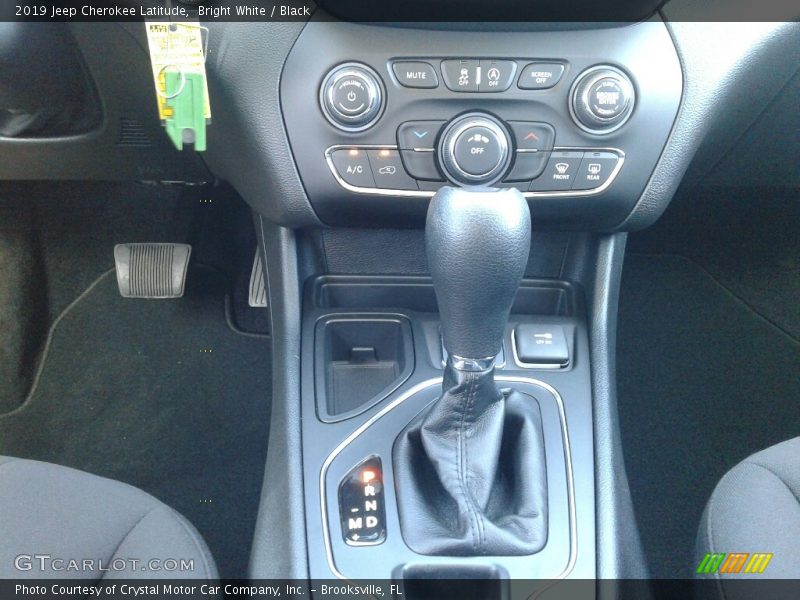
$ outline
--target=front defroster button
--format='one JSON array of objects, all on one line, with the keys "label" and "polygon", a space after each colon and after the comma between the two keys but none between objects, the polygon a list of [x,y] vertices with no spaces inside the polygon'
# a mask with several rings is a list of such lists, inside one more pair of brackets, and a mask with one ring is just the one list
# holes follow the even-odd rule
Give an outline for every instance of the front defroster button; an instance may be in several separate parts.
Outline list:
[{"label": "front defroster button", "polygon": [[567,151],[551,152],[549,161],[542,175],[533,181],[530,188],[531,191],[559,191],[571,189],[583,157],[584,152]]}]

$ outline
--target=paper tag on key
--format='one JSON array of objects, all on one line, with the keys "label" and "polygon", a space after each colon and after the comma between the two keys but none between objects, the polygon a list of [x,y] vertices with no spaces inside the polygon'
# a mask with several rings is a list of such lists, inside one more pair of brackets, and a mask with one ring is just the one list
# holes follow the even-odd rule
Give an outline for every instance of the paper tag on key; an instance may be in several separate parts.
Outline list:
[{"label": "paper tag on key", "polygon": [[[197,23],[189,22],[146,22],[146,29],[154,82],[157,98],[159,117],[166,127],[168,133],[178,149],[183,149],[182,139],[194,142],[196,150],[205,150],[205,126],[211,115],[205,65],[205,51],[203,39],[204,28]],[[176,110],[192,110],[191,114],[176,115]],[[195,95],[188,103],[181,95]],[[182,130],[194,130],[191,135],[182,135]],[[203,140],[201,145],[195,141]]]}]

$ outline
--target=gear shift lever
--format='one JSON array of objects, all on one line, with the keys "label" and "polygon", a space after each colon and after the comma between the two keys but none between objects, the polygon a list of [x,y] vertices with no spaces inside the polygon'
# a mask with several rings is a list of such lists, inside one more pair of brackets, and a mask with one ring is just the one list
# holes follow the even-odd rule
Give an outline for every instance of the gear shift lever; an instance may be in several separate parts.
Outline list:
[{"label": "gear shift lever", "polygon": [[543,548],[547,535],[547,493],[541,415],[535,399],[517,391],[497,389],[494,379],[494,359],[500,351],[509,313],[527,262],[531,234],[530,213],[523,195],[515,189],[459,189],[444,187],[431,199],[426,226],[426,248],[441,316],[444,345],[449,355],[444,375],[442,395],[427,412],[413,421],[398,437],[393,452],[398,505],[404,540],[419,554],[455,556],[532,554]]},{"label": "gear shift lever", "polygon": [[479,370],[488,368],[500,350],[510,310],[528,259],[531,235],[531,222],[528,204],[517,189],[472,191],[444,186],[433,198],[428,211],[426,227],[426,250],[440,311],[444,345],[455,367],[462,370]]}]

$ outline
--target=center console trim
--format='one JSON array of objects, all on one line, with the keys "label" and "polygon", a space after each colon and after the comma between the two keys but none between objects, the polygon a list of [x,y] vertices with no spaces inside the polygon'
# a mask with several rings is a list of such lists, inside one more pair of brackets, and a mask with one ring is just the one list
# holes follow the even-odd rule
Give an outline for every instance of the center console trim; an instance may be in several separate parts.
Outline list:
[{"label": "center console trim", "polygon": [[[326,498],[326,478],[329,467],[335,458],[351,443],[375,423],[399,405],[416,394],[434,385],[441,385],[443,381],[442,376],[423,381],[409,389],[388,404],[362,424],[342,441],[326,458],[321,468],[319,482],[322,529],[327,563],[332,573],[339,579],[348,580],[336,567],[330,538],[330,528]],[[565,579],[573,569],[577,561],[577,552],[578,548],[576,508],[571,449],[563,399],[555,388],[545,382],[529,377],[514,375],[496,375],[495,380],[499,382],[518,383],[525,383],[537,386],[550,393],[556,401],[560,420],[565,464],[568,501],[570,549],[568,562],[561,573],[550,579],[554,581]]]},{"label": "center console trim", "polygon": [[[436,192],[432,190],[400,190],[354,186],[346,182],[338,173],[333,162],[332,155],[336,150],[350,149],[367,150],[398,150],[398,145],[348,144],[338,144],[328,147],[325,151],[325,159],[331,173],[337,182],[343,189],[360,194],[397,197],[431,198]],[[599,187],[587,190],[531,191],[522,192],[525,198],[568,198],[594,196],[603,192],[614,182],[625,161],[625,154],[621,149],[610,147],[554,147],[552,152],[609,152],[617,155],[617,163],[606,181]],[[449,184],[445,181],[441,181],[442,187]]]}]

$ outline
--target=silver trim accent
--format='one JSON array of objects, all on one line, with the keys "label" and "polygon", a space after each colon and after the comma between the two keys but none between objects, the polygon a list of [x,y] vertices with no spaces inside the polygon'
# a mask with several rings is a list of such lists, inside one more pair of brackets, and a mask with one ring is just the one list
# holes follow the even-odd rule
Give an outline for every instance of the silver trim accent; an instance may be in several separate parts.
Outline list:
[{"label": "silver trim accent", "polygon": [[[334,67],[325,78],[320,88],[319,97],[320,105],[324,115],[329,122],[339,129],[350,132],[358,132],[366,130],[374,124],[380,117],[383,109],[383,95],[381,79],[375,71],[365,64],[354,62],[347,62]],[[352,111],[337,108],[333,100],[333,94],[336,84],[345,77],[357,78],[364,82],[368,92],[369,100],[365,110],[356,109]],[[369,121],[358,124],[365,116]],[[350,122],[357,123],[349,126]]]},{"label": "silver trim accent", "polygon": [[[439,148],[439,157],[441,165],[453,183],[489,185],[500,180],[510,164],[509,135],[503,126],[487,115],[476,113],[464,115],[447,125],[442,135],[442,141]],[[500,156],[495,165],[484,173],[476,175],[465,171],[458,162],[455,155],[455,147],[460,137],[470,129],[480,127],[490,130],[495,137],[499,146]]]},{"label": "silver trim accent", "polygon": [[485,371],[491,368],[495,363],[497,356],[493,356],[480,358],[466,358],[450,354],[448,357],[448,362],[452,368],[458,371],[467,372],[472,372]]},{"label": "silver trim accent", "polygon": [[[582,72],[570,88],[569,96],[570,100],[568,104],[570,114],[574,122],[584,131],[598,135],[603,135],[614,132],[623,126],[631,117],[635,103],[635,92],[633,84],[629,76],[618,68],[608,65],[597,65]],[[609,73],[618,75],[621,86],[626,90],[627,100],[620,121],[615,122],[619,115],[608,118],[599,117],[592,112],[588,98],[589,89],[599,80],[610,76]],[[582,108],[590,117],[599,120],[597,127],[592,127],[582,122],[579,117],[576,105],[580,101]],[[577,91],[580,86],[585,86],[578,99]],[[610,127],[603,126],[603,122],[610,123]]]},{"label": "silver trim accent", "polygon": [[[352,192],[367,195],[418,198],[431,198],[436,191],[424,190],[399,190],[353,186],[344,181],[335,168],[332,159],[332,153],[337,150],[344,149],[353,149],[366,150],[377,149],[398,150],[397,145],[345,144],[339,144],[328,147],[325,151],[325,159],[334,178],[342,188]],[[625,154],[621,149],[610,147],[554,147],[553,152],[567,151],[584,152],[609,152],[617,155],[618,161],[607,181],[599,187],[587,190],[539,191],[532,191],[522,192],[524,197],[533,198],[587,197],[599,194],[606,190],[613,182],[624,164]],[[448,185],[443,181],[441,186]]]},{"label": "silver trim accent", "polygon": [[[503,375],[495,375],[495,381],[514,383],[526,383],[538,386],[550,393],[556,399],[561,425],[567,487],[570,539],[570,555],[566,566],[556,577],[542,579],[562,580],[566,578],[571,572],[576,564],[578,543],[575,494],[571,452],[564,402],[557,390],[545,382],[525,376]],[[326,457],[321,469],[319,482],[322,529],[327,561],[330,570],[338,579],[349,580],[336,568],[331,544],[327,509],[325,480],[329,466],[344,449],[377,421],[410,397],[436,384],[442,384],[443,377],[426,380],[414,386],[396,398],[362,424],[346,438]]]},{"label": "silver trim accent", "polygon": [[[505,350],[504,346],[495,358],[495,362],[494,367],[497,369],[503,369],[506,365]],[[443,337],[440,337],[442,358],[441,363],[442,368],[447,368],[447,361],[449,357],[449,354],[444,345]]]},{"label": "silver trim accent", "polygon": [[557,370],[566,369],[570,363],[565,365],[541,363],[527,363],[520,360],[518,355],[515,337],[515,330],[512,328],[511,336],[512,353],[516,366],[526,369],[540,369]]}]

